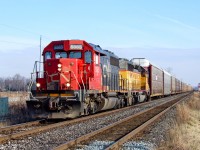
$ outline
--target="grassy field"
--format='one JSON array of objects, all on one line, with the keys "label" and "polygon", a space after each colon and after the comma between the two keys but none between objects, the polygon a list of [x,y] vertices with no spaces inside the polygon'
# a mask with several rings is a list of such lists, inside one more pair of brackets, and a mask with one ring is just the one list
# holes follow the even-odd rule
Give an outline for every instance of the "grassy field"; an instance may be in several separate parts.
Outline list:
[{"label": "grassy field", "polygon": [[170,130],[167,136],[167,141],[158,149],[161,150],[187,150],[200,150],[200,93],[196,92],[192,97],[188,103],[186,103],[178,105],[176,109],[177,109],[176,120],[174,120],[174,124]]}]

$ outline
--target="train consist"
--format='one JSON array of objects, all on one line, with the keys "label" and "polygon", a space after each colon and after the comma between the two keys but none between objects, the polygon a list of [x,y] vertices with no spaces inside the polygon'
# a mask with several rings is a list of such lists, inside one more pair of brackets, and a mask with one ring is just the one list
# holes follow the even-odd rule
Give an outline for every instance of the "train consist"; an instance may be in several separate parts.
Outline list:
[{"label": "train consist", "polygon": [[[57,119],[74,118],[82,115],[86,115],[109,109],[125,107],[140,102],[148,101],[153,97],[161,97],[184,92],[191,91],[192,87],[181,81],[160,68],[155,66],[145,59],[141,58],[134,58],[130,61],[124,58],[120,58],[110,51],[104,50],[98,45],[92,44],[82,40],[63,40],[61,41],[54,41],[45,47],[43,53],[43,62],[36,62],[32,75],[32,78],[35,74],[35,80],[30,85],[31,91],[30,98],[27,102],[27,106],[33,117]],[[43,71],[40,71],[41,66],[43,67]]]}]

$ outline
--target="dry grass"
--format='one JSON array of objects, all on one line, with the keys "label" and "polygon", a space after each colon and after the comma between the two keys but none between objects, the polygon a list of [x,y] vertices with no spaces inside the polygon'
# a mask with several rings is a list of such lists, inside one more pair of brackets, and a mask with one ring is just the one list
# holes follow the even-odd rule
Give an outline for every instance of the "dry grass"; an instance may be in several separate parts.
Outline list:
[{"label": "dry grass", "polygon": [[168,149],[173,150],[200,150],[200,97],[199,93],[194,93],[194,94],[190,101],[186,104],[186,103],[178,105],[177,108],[177,114],[176,119],[174,122],[174,124],[170,130],[167,136],[167,141],[158,149],[160,150],[164,150]]},{"label": "dry grass", "polygon": [[26,101],[28,97],[28,93],[24,92],[2,92],[1,91],[0,96],[4,97],[8,97],[9,99],[9,113],[6,117],[5,115],[5,120],[3,117],[4,122],[0,123],[0,126],[4,126],[14,124],[22,123],[30,120],[30,117],[26,108]]},{"label": "dry grass", "polygon": [[20,91],[18,92],[13,92],[9,91],[11,92],[0,92],[0,97],[13,97],[24,96],[28,96],[28,94],[29,93]]},{"label": "dry grass", "polygon": [[29,116],[27,112],[26,105],[24,98],[20,98],[20,100],[11,102],[9,108],[10,112],[9,116],[9,120],[7,120],[11,123],[9,124],[16,124],[28,121],[29,120]]},{"label": "dry grass", "polygon": [[179,125],[185,123],[187,123],[190,119],[190,112],[189,114],[190,110],[191,109],[189,109],[187,104],[184,103],[179,105],[175,108],[177,109],[176,120]]},{"label": "dry grass", "polygon": [[2,127],[6,126],[4,122],[0,122],[0,127]]}]

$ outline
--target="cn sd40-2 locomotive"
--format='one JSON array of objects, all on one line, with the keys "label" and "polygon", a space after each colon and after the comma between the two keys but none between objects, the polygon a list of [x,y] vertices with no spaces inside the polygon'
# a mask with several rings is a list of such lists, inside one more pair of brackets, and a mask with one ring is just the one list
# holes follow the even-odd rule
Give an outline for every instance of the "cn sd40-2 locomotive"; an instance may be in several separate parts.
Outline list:
[{"label": "cn sd40-2 locomotive", "polygon": [[[128,106],[140,102],[148,101],[155,96],[162,96],[185,92],[191,90],[191,87],[172,76],[158,67],[149,63],[146,59],[140,58],[133,59],[130,61],[123,58],[118,58],[112,51],[104,50],[99,46],[82,40],[64,40],[60,41],[54,41],[45,47],[42,54],[43,56],[43,62],[36,61],[32,75],[32,81],[29,87],[31,90],[30,98],[27,102],[27,106],[33,118],[46,118],[57,119],[74,118],[83,115],[93,114],[100,111]],[[41,67],[43,68],[41,72]]]}]

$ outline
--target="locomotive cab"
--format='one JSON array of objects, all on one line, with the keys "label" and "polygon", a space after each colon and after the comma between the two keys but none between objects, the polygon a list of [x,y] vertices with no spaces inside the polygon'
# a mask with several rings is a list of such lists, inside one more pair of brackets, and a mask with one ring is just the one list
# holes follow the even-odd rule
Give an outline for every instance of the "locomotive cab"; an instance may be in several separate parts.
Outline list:
[{"label": "locomotive cab", "polygon": [[27,103],[28,109],[35,115],[32,117],[45,118],[74,118],[84,113],[84,105],[83,101],[85,100],[86,91],[91,90],[101,90],[102,86],[102,75],[100,63],[100,52],[94,50],[89,44],[84,41],[80,40],[67,40],[63,41],[57,41],[51,42],[48,46],[44,48],[43,55],[43,71],[38,71],[37,62],[33,74],[36,74],[35,85],[36,83],[36,89],[32,89],[33,96],[31,96]]}]

